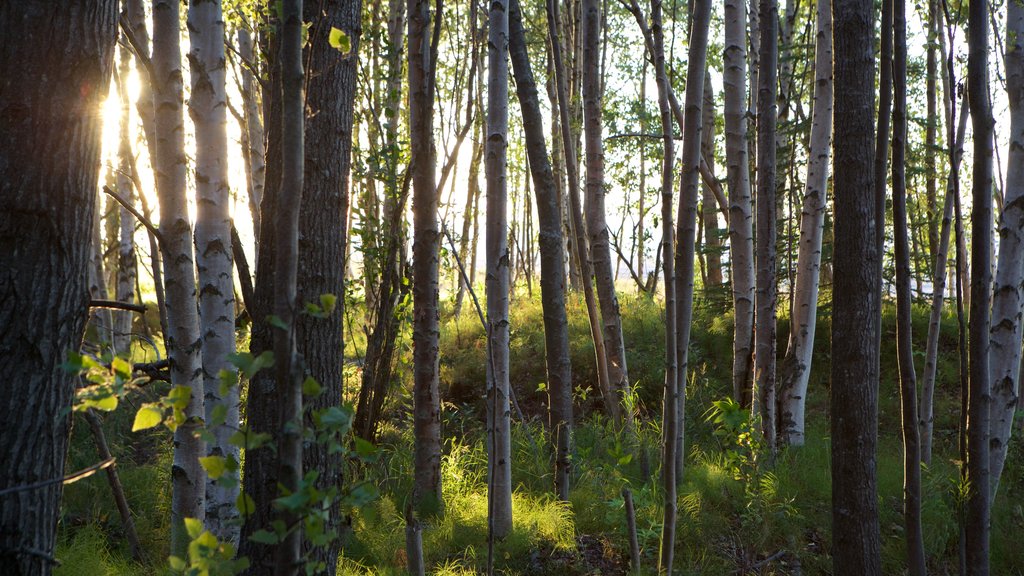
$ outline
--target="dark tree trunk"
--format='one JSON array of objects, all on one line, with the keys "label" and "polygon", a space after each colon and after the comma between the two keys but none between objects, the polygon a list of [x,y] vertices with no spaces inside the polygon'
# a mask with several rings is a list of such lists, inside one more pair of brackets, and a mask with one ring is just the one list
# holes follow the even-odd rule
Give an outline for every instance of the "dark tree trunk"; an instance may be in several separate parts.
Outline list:
[{"label": "dark tree trunk", "polygon": [[565,305],[565,267],[562,255],[563,238],[561,224],[561,209],[558,193],[546,148],[543,119],[535,80],[529,62],[519,0],[510,0],[510,57],[515,74],[517,94],[522,112],[528,158],[533,176],[540,230],[539,243],[541,258],[541,286],[544,317],[545,349],[550,401],[550,431],[555,452],[555,489],[557,497],[567,502],[569,495],[571,431],[573,410],[572,401],[572,385],[568,327]]},{"label": "dark tree trunk", "polygon": [[[62,367],[68,351],[78,350],[88,315],[88,267],[101,147],[101,119],[96,113],[106,95],[112,69],[118,3],[110,0],[81,3],[58,3],[46,0],[0,3],[0,164],[0,358],[0,380],[4,389],[0,403],[0,490],[62,478],[71,423],[69,409],[73,400],[75,378]],[[13,576],[51,573],[62,486],[58,481],[41,488],[17,491],[0,496],[0,567]],[[54,43],[56,37],[74,37],[74,43]]]},{"label": "dark tree trunk", "polygon": [[833,0],[834,77],[835,89],[834,117],[843,119],[834,126],[834,199],[835,226],[831,388],[830,405],[831,410],[833,563],[834,574],[881,575],[881,552],[876,472],[878,383],[879,377],[879,325],[875,318],[879,302],[880,255],[876,241],[877,220],[874,209],[874,100],[873,9],[871,0]]}]

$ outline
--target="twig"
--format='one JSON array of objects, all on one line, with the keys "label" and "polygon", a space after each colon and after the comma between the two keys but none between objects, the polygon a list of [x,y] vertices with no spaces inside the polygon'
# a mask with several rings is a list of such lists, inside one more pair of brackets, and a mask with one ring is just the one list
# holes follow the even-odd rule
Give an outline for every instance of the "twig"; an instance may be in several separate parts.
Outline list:
[{"label": "twig", "polygon": [[141,46],[141,43],[134,34],[126,17],[123,13],[119,18],[119,24],[125,37],[128,41],[134,56],[142,65],[145,69],[151,85],[156,86],[158,79],[151,60],[148,54],[148,47]]},{"label": "twig", "polygon": [[89,303],[90,308],[97,308],[114,309],[132,311],[144,314],[147,310],[146,305],[118,301],[114,300],[98,299],[92,299]]},{"label": "twig", "polygon": [[108,186],[104,184],[103,191],[114,199],[134,216],[138,219],[157,240],[162,248],[165,242],[158,228],[146,217],[134,207],[134,205],[126,200]]},{"label": "twig", "polygon": [[114,464],[116,459],[112,457],[66,476],[18,486],[15,486],[0,490],[0,497],[13,493],[36,490],[56,484],[62,484],[67,485],[88,477]]}]

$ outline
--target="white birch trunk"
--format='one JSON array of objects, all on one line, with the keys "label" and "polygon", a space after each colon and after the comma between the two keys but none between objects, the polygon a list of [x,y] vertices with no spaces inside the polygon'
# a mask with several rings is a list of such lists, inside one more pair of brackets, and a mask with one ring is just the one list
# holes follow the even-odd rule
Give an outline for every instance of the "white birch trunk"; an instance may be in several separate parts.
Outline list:
[{"label": "white birch trunk", "polygon": [[[230,198],[228,184],[228,145],[226,127],[226,66],[224,42],[224,22],[220,0],[191,0],[188,11],[189,53],[191,88],[189,109],[195,128],[196,149],[195,176],[197,199],[197,218],[195,228],[196,263],[198,268],[200,325],[202,337],[202,365],[206,421],[215,439],[208,447],[209,454],[238,462],[240,449],[228,441],[239,423],[239,388],[231,387],[222,396],[219,373],[234,370],[227,357],[235,352],[235,310],[231,242]],[[225,488],[210,478],[206,488],[206,525],[219,539],[237,543],[240,528],[235,521],[239,514],[236,504],[238,484]]]},{"label": "white birch trunk", "polygon": [[804,445],[806,395],[814,345],[822,247],[832,127],[832,31],[831,8],[828,0],[817,0],[816,44],[814,69],[815,73],[811,134],[805,193],[802,206],[795,295],[789,347],[780,375],[780,424],[779,439],[781,443],[796,446]]},{"label": "white birch trunk", "polygon": [[[117,268],[115,299],[122,302],[133,303],[135,299],[136,267],[134,244],[135,218],[125,207],[118,205],[119,221]],[[130,203],[134,203],[134,191],[130,177],[131,163],[133,159],[129,134],[130,109],[125,84],[128,72],[128,62],[127,51],[122,49],[119,68],[121,112],[118,156],[117,189],[121,198]],[[132,318],[134,311],[113,311],[113,348],[115,354],[126,354],[130,352]]]},{"label": "white birch trunk", "polygon": [[[249,159],[249,207],[253,222],[254,237],[257,243],[257,252],[261,222],[260,207],[264,193],[266,170],[266,154],[261,113],[260,94],[254,75],[248,66],[242,65],[242,83],[243,113],[245,123],[247,151]],[[239,54],[248,63],[256,63],[255,53],[251,34],[246,26],[242,24],[238,31]],[[258,255],[252,262],[258,262]]]}]

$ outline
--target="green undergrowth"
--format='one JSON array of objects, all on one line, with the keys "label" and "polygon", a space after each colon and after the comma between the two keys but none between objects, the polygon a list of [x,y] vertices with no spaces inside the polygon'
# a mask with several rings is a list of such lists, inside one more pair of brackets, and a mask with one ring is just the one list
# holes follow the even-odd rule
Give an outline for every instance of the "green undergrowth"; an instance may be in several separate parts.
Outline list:
[{"label": "green undergrowth", "polygon": [[[577,419],[573,445],[573,479],[569,503],[554,500],[550,449],[543,424],[547,408],[542,309],[539,298],[517,297],[511,308],[511,379],[526,422],[513,415],[514,526],[511,535],[495,545],[495,566],[501,574],[621,574],[627,565],[628,547],[622,490],[629,487],[635,502],[642,564],[650,574],[657,561],[663,514],[660,455],[664,325],[660,303],[623,293],[620,297],[629,371],[638,401],[638,444],[634,444],[604,416],[593,372],[593,349],[582,299],[570,296],[570,338]],[[821,303],[809,389],[806,446],[781,450],[773,464],[751,453],[714,423],[712,407],[731,392],[733,318],[729,307],[699,299],[694,315],[687,391],[685,472],[678,491],[676,567],[679,574],[793,574],[831,574],[831,490],[828,412],[831,306],[826,292]],[[443,316],[440,347],[443,408],[443,513],[422,520],[424,550],[429,574],[477,574],[487,562],[486,458],[483,438],[485,342],[483,329],[468,300],[460,317]],[[66,487],[58,549],[59,575],[160,573],[167,557],[170,442],[165,432],[130,433],[130,413],[111,413],[104,422],[147,558],[145,565],[130,561],[122,527],[102,472]],[[380,488],[380,498],[354,514],[339,574],[404,574],[405,562],[405,510],[412,490],[411,373],[407,332],[403,332],[393,387],[379,439],[380,459],[359,472]],[[943,316],[936,394],[935,457],[923,475],[923,524],[930,574],[956,574],[959,532],[957,523],[959,391],[955,317]],[[884,573],[901,574],[905,567],[902,521],[902,457],[893,306],[884,310],[879,405],[878,495]],[[1024,447],[1015,437],[993,510],[992,574],[1024,574],[1024,549],[1018,542],[1024,528]],[[80,469],[97,461],[88,427],[80,420],[75,426],[67,469]],[[919,381],[923,370],[928,308],[915,306],[914,337]],[[779,318],[779,356],[785,354],[790,322]],[[358,390],[358,364],[349,363],[346,390]],[[148,398],[129,397],[137,405]]]}]

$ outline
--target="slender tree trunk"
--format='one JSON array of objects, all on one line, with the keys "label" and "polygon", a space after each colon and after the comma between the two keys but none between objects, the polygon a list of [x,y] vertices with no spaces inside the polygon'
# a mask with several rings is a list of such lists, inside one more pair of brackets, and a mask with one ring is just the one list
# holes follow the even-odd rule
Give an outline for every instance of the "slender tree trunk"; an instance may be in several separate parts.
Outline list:
[{"label": "slender tree trunk", "polygon": [[[115,295],[115,300],[131,303],[135,302],[135,288],[137,273],[134,246],[135,219],[126,207],[118,205],[119,219],[117,262],[117,277]],[[130,109],[126,87],[128,71],[128,52],[122,49],[118,77],[119,96],[121,103],[118,156],[117,187],[120,196],[129,203],[134,203],[134,190],[131,180],[131,163],[133,159],[129,131]],[[132,320],[133,311],[113,311],[113,347],[115,354],[130,354]]]},{"label": "slender tree trunk", "polygon": [[831,389],[830,403],[831,417],[832,479],[833,568],[835,574],[881,575],[881,552],[876,470],[879,366],[879,325],[875,318],[879,304],[880,252],[876,243],[878,222],[875,214],[873,154],[875,89],[873,43],[874,11],[870,0],[833,0],[833,27],[835,96],[834,117],[843,119],[834,126],[834,199],[835,227]]},{"label": "slender tree trunk", "polygon": [[746,0],[725,0],[725,40],[723,81],[724,85],[726,150],[730,208],[729,227],[732,286],[734,310],[733,371],[733,398],[744,406],[748,404],[752,374],[753,335],[755,282],[753,248],[753,224],[749,157],[747,151],[746,74]]},{"label": "slender tree trunk", "polygon": [[941,231],[937,246],[934,267],[933,288],[928,335],[926,345],[924,380],[921,387],[922,395],[919,410],[919,420],[922,462],[930,465],[932,453],[934,418],[934,394],[938,362],[938,348],[943,304],[946,287],[947,265],[949,257],[949,248],[952,225],[955,188],[954,181],[959,169],[968,116],[965,109],[959,119],[955,137],[949,132],[949,145],[952,155],[946,190]]},{"label": "slender tree trunk", "polygon": [[[0,133],[0,264],[0,378],[3,392],[0,399],[0,488],[7,489],[61,478],[64,474],[75,379],[63,366],[68,351],[78,350],[88,317],[88,268],[100,162],[102,126],[97,111],[106,96],[112,70],[116,32],[117,3],[109,0],[86,3],[57,3],[46,1],[5,2],[0,5],[0,96],[0,110],[4,110],[4,126]],[[62,486],[59,481],[33,490],[19,490],[0,497],[0,564],[10,573],[31,576],[52,573]],[[74,43],[55,43],[53,39],[72,35]]]},{"label": "slender tree trunk", "polygon": [[802,205],[796,282],[789,345],[780,373],[780,442],[792,446],[803,446],[805,438],[805,414],[807,390],[815,339],[823,235],[826,207],[828,173],[831,145],[833,96],[832,77],[832,16],[829,0],[818,0],[816,11],[816,33],[812,121],[806,184]]},{"label": "slender tree trunk", "polygon": [[990,361],[992,384],[991,425],[991,493],[994,498],[1006,459],[1014,415],[1019,406],[1022,329],[1022,314],[1024,310],[1024,7],[1018,2],[1007,2],[1006,82],[1010,112],[1010,138],[1004,201],[999,226],[999,255],[993,292]]},{"label": "slender tree trunk", "polygon": [[171,553],[184,558],[189,538],[184,526],[184,518],[203,519],[206,484],[205,474],[197,459],[205,453],[205,443],[196,436],[196,429],[204,417],[204,386],[202,368],[200,327],[197,306],[191,225],[187,205],[182,72],[181,68],[179,2],[172,0],[155,0],[153,12],[153,66],[156,76],[154,92],[156,147],[154,168],[160,205],[160,227],[163,237],[162,250],[165,269],[166,306],[169,332],[166,336],[171,367],[171,385],[187,387],[192,396],[185,410],[186,422],[176,429],[174,435],[174,459],[172,467]]},{"label": "slender tree trunk", "polygon": [[[877,114],[878,122],[874,154],[874,171],[875,216],[877,224],[875,239],[879,256],[876,263],[879,273],[879,289],[881,290],[883,280],[882,269],[885,253],[884,247],[885,229],[885,211],[892,109],[893,75],[892,71],[893,33],[893,0],[882,0],[881,9],[879,71],[879,97]],[[880,325],[881,319],[881,300],[876,311],[879,337],[881,333]]]},{"label": "slender tree trunk", "polygon": [[907,127],[907,45],[906,0],[894,0],[894,98],[895,102],[893,122],[893,220],[896,273],[897,321],[897,350],[899,371],[904,460],[903,507],[908,571],[911,576],[924,576],[926,572],[921,516],[921,458],[919,429],[916,422],[917,412],[917,382],[914,364],[911,327],[912,323],[912,308],[910,250],[908,235],[906,169]]},{"label": "slender tree trunk", "polygon": [[[925,169],[928,234],[928,254],[934,260],[940,251],[939,222],[937,191],[938,176],[936,166],[936,155],[938,148],[938,135],[939,120],[937,107],[938,81],[938,49],[938,36],[941,32],[939,0],[928,0],[927,44],[926,53],[926,120],[925,153],[924,165]],[[922,443],[922,454],[926,459],[931,457],[923,451],[925,447]]]},{"label": "slender tree trunk", "polygon": [[[438,342],[439,335],[438,278],[440,236],[437,223],[438,199],[435,177],[435,150],[432,126],[435,66],[429,32],[431,23],[428,0],[408,0],[408,77],[414,232],[413,253],[413,279],[414,407],[415,467],[414,499],[418,513],[429,515],[442,507],[440,467],[441,453]],[[442,14],[435,14],[434,19],[440,19]]]},{"label": "slender tree trunk", "polygon": [[[213,441],[207,446],[209,455],[239,462],[239,448],[228,442],[239,421],[239,387],[232,387],[222,396],[220,389],[220,372],[234,370],[228,356],[235,352],[235,307],[231,242],[230,196],[228,186],[228,147],[226,127],[226,69],[223,15],[220,0],[193,0],[188,7],[189,53],[191,92],[189,110],[195,127],[196,149],[195,174],[197,201],[197,216],[195,230],[196,263],[198,267],[200,327],[202,338],[202,373],[204,388],[205,421],[213,433]],[[223,540],[236,543],[238,539],[238,486],[225,487],[211,478],[206,485],[206,527]],[[217,413],[222,413],[223,422],[218,422]]]},{"label": "slender tree trunk", "polygon": [[778,0],[759,0],[760,50],[758,80],[757,145],[756,260],[754,387],[752,412],[769,450],[774,453],[776,446],[776,203],[776,139],[778,47]]},{"label": "slender tree trunk", "polygon": [[[279,412],[277,439],[277,481],[283,493],[288,494],[298,491],[303,477],[303,431],[302,368],[296,347],[297,299],[297,281],[300,211],[304,181],[304,79],[302,53],[303,0],[283,0],[280,26],[281,100],[281,182],[280,195],[273,214],[275,230],[275,261],[274,312],[281,323],[273,331],[276,390]],[[277,509],[275,518],[289,529],[276,546],[274,573],[278,576],[297,574],[301,565],[302,519],[294,510]]]},{"label": "slender tree trunk", "polygon": [[592,282],[593,272],[588,255],[586,233],[583,221],[578,187],[579,175],[574,138],[571,133],[570,107],[566,67],[562,64],[562,50],[557,31],[561,26],[556,0],[546,0],[549,32],[549,41],[552,47],[553,65],[555,74],[562,148],[567,174],[570,218],[576,258],[582,279],[582,285],[594,347],[599,387],[607,413],[618,421],[620,404],[612,394],[607,364],[608,360],[601,331],[601,326]]},{"label": "slender tree trunk", "polygon": [[[989,552],[991,491],[990,442],[992,383],[990,376],[990,321],[992,240],[993,132],[994,122],[988,90],[989,8],[987,0],[974,0],[968,10],[968,61],[967,84],[974,139],[971,229],[972,234],[971,263],[972,274],[969,325],[969,348],[970,370],[967,441],[967,467],[970,489],[967,505],[966,532],[966,554],[968,574],[974,576],[989,574]],[[1013,346],[1020,350],[1019,336]]]},{"label": "slender tree trunk", "polygon": [[[459,256],[461,262],[468,262],[469,254],[469,246],[472,234],[472,227],[476,213],[479,209],[478,200],[480,190],[479,183],[479,177],[480,165],[483,154],[483,149],[480,124],[476,123],[474,130],[473,149],[469,170],[469,177],[465,212],[464,212],[462,233],[460,237]],[[454,314],[457,318],[460,315],[466,291],[470,288],[460,274],[459,286],[454,307]]]},{"label": "slender tree trunk", "polygon": [[539,224],[539,246],[541,258],[541,286],[544,317],[545,349],[550,405],[550,430],[555,451],[555,491],[558,498],[567,501],[569,497],[571,433],[573,417],[571,368],[568,327],[565,305],[565,269],[562,250],[561,206],[546,148],[542,113],[539,102],[538,91],[528,57],[521,10],[518,0],[511,0],[510,13],[510,57],[515,74],[517,94],[522,112],[528,157],[533,176]]},{"label": "slender tree trunk", "polygon": [[[246,140],[249,163],[249,207],[253,223],[253,235],[256,240],[257,254],[260,235],[260,207],[264,193],[266,173],[266,151],[264,139],[264,129],[259,107],[260,94],[252,71],[244,63],[241,68],[242,84],[243,113],[245,124]],[[253,63],[257,62],[255,55],[251,34],[245,24],[238,28],[238,42],[240,55],[246,62]]]},{"label": "slender tree trunk", "polygon": [[582,0],[582,86],[585,141],[586,189],[586,227],[590,248],[589,252],[600,306],[609,382],[613,402],[619,405],[612,413],[622,415],[627,429],[632,429],[632,410],[623,410],[621,403],[630,390],[619,304],[615,287],[615,278],[609,242],[609,233],[605,210],[604,154],[602,136],[602,100],[600,70],[600,49],[601,12],[599,0]]},{"label": "slender tree trunk", "polygon": [[[723,281],[721,261],[721,240],[719,235],[717,203],[711,187],[705,183],[701,188],[702,192],[702,219],[704,223],[704,245],[706,254],[708,273],[708,282],[705,288],[714,288],[720,286]],[[702,141],[701,145],[702,157],[712,171],[714,167],[715,131],[715,108],[714,89],[711,83],[710,70],[705,70],[702,116]]]},{"label": "slender tree trunk", "polygon": [[485,165],[487,212],[486,241],[487,279],[486,283],[488,331],[487,401],[488,405],[489,467],[488,512],[491,534],[500,540],[512,532],[512,496],[509,380],[509,259],[507,208],[508,199],[506,154],[508,145],[508,0],[495,0],[489,4],[488,21],[488,83],[485,152],[484,157]]}]

